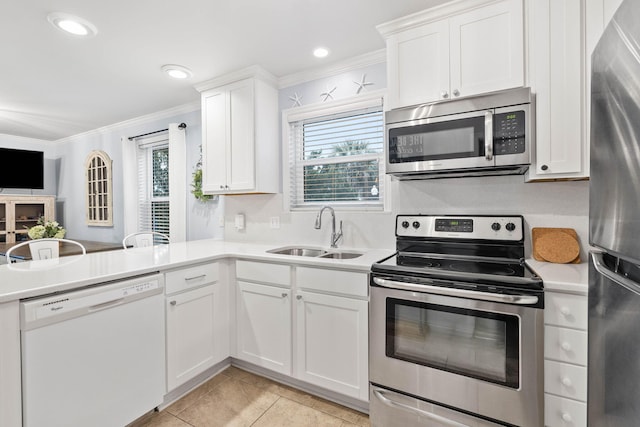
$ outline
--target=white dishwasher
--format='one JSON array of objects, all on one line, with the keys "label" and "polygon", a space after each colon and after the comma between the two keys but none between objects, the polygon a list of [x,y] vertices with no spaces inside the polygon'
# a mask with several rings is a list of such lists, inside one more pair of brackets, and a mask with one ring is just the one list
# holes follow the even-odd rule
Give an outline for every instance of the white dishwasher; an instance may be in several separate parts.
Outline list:
[{"label": "white dishwasher", "polygon": [[20,305],[21,325],[23,417],[23,427],[81,426],[106,427],[124,426],[159,405],[163,400],[165,389],[164,275],[154,274],[130,279],[22,301]]}]

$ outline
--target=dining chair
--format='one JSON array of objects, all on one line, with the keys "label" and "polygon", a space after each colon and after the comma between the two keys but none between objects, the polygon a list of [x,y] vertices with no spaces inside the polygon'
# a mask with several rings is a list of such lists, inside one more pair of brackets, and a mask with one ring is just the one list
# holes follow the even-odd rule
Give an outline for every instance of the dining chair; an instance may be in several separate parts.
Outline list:
[{"label": "dining chair", "polygon": [[57,258],[59,257],[59,247],[61,243],[72,244],[78,246],[81,250],[83,255],[86,254],[86,248],[79,242],[70,239],[44,238],[42,239],[28,240],[15,245],[8,249],[5,255],[7,263],[17,262],[17,258],[11,259],[11,254],[18,249],[25,246],[29,246],[31,256],[31,260],[43,260]]},{"label": "dining chair", "polygon": [[157,243],[162,244],[167,244],[170,242],[170,238],[165,234],[159,232],[153,231],[145,231],[141,232],[136,232],[126,235],[122,242],[124,250],[131,247],[141,247],[152,246]]}]

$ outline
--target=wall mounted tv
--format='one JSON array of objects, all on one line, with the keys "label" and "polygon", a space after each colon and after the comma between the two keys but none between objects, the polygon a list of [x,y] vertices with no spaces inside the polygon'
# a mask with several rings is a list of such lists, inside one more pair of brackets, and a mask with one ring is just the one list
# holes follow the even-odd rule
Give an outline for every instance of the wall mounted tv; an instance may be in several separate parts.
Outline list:
[{"label": "wall mounted tv", "polygon": [[22,150],[18,149],[0,148],[0,189],[44,189],[44,157],[42,151]]}]

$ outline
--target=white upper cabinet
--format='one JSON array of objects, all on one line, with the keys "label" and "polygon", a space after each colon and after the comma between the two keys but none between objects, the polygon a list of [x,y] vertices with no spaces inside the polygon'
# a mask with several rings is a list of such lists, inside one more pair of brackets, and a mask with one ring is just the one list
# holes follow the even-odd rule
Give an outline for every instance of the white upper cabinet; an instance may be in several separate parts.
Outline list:
[{"label": "white upper cabinet", "polygon": [[377,26],[378,30],[386,38],[387,48],[388,97],[390,109],[422,103],[468,96],[524,85],[524,33],[522,0],[485,1],[473,0],[453,2]]},{"label": "white upper cabinet", "polygon": [[528,24],[530,85],[536,99],[536,145],[527,178],[532,180],[589,178],[589,158],[591,54],[605,27],[622,0],[528,0]]},{"label": "white upper cabinet", "polygon": [[208,194],[277,193],[279,189],[279,158],[277,90],[275,86],[275,78],[258,67],[251,67],[237,73],[205,82],[195,87],[201,92],[202,106],[202,117],[203,191]]}]

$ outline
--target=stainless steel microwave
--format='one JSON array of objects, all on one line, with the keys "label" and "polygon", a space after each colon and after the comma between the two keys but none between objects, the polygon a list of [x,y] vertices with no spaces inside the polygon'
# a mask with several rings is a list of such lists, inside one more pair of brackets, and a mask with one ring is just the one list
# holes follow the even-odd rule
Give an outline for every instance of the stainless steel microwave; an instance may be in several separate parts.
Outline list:
[{"label": "stainless steel microwave", "polygon": [[385,112],[386,172],[402,179],[415,179],[491,175],[524,174],[530,165],[530,155],[534,138],[534,119],[535,105],[529,88],[519,88],[478,96],[396,109]]}]

